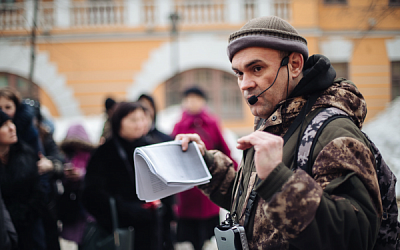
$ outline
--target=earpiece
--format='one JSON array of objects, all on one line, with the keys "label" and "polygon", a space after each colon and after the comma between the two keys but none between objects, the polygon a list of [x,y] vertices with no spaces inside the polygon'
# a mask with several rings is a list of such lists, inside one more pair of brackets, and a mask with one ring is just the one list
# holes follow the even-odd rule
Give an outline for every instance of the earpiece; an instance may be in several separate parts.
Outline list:
[{"label": "earpiece", "polygon": [[289,57],[287,56],[285,56],[282,60],[280,65],[282,66],[280,67],[288,65],[289,61]]}]

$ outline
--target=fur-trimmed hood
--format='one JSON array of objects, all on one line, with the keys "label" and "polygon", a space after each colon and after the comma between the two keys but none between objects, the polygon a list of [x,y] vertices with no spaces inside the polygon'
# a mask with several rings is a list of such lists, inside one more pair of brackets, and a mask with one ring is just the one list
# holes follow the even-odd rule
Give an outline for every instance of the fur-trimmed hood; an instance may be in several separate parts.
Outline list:
[{"label": "fur-trimmed hood", "polygon": [[66,139],[61,142],[59,146],[60,146],[60,150],[66,155],[70,157],[76,152],[82,151],[85,152],[92,152],[96,147],[95,145],[90,142],[87,142],[76,138],[72,138],[70,139]]}]

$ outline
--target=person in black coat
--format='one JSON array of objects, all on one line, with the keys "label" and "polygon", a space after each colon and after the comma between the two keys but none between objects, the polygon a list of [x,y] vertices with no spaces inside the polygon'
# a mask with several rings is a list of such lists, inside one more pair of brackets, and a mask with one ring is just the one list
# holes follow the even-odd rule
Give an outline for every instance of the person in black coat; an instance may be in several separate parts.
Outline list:
[{"label": "person in black coat", "polygon": [[[177,219],[173,210],[173,207],[175,203],[175,195],[171,195],[162,199],[161,200],[163,206],[161,215],[162,219],[162,248],[165,250],[170,250],[174,249],[175,236],[173,230],[171,230],[171,223]],[[156,126],[156,121],[157,111],[154,99],[150,95],[142,94],[137,100],[146,108],[148,117],[150,118],[149,130],[146,136],[147,141],[152,144],[170,141],[174,139],[166,134],[158,130]]]},{"label": "person in black coat", "polygon": [[[60,160],[46,153],[47,148],[43,147],[45,142],[40,140],[39,135],[39,131],[34,122],[40,109],[39,102],[29,99],[22,101],[19,93],[15,90],[8,87],[0,88],[0,109],[10,117],[15,125],[17,131],[18,141],[23,142],[24,145],[31,148],[37,157],[37,164],[40,177],[40,184],[45,194],[45,200],[50,211],[54,216],[54,206],[55,202],[54,187],[52,180],[55,172],[62,173],[62,169],[63,167]],[[53,216],[46,216],[41,219],[42,221],[37,224],[37,229],[33,230],[36,235],[37,241],[41,240],[43,233],[47,239],[44,245],[46,245],[53,250],[59,250],[60,246],[58,238],[58,230],[56,218]],[[39,230],[42,223],[46,229],[42,231]],[[52,147],[57,147],[55,143],[53,143]]]},{"label": "person in black coat", "polygon": [[17,137],[16,128],[10,117],[2,111],[0,111],[0,186],[5,206],[9,212],[12,221],[18,235],[18,249],[23,250],[27,249],[32,250],[47,250],[47,247],[42,219],[49,214],[45,203],[45,197],[40,185],[39,180],[38,168],[36,164],[38,157],[32,149],[23,142],[19,142]]},{"label": "person in black coat", "polygon": [[110,195],[115,197],[120,227],[127,227],[132,226],[135,231],[135,250],[146,249],[156,249],[153,247],[155,235],[154,230],[156,219],[155,213],[149,204],[139,200],[136,193],[135,172],[133,160],[133,153],[136,147],[148,145],[143,136],[146,132],[146,121],[145,110],[139,103],[131,103],[123,102],[118,104],[111,119],[112,133],[112,137],[108,140],[96,150],[89,161],[85,178],[85,186],[83,192],[83,203],[88,212],[94,216],[98,223],[111,233],[112,225],[111,214],[109,202]]}]

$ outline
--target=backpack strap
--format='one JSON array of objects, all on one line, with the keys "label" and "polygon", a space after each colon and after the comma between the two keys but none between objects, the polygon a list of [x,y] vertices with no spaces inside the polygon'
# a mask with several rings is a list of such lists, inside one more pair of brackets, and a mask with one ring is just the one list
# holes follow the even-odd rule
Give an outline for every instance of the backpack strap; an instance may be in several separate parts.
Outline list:
[{"label": "backpack strap", "polygon": [[[374,249],[400,249],[399,239],[400,229],[400,224],[397,219],[398,215],[398,210],[395,191],[396,177],[385,162],[379,150],[366,134],[363,131],[363,134],[370,144],[370,150],[374,155],[376,167],[377,177],[379,185],[383,209],[383,213],[378,235]],[[297,168],[300,168],[304,170],[312,177],[312,156],[317,141],[324,128],[333,120],[339,118],[346,118],[351,119],[349,115],[343,111],[337,108],[332,107],[330,108],[322,109],[308,124],[302,136],[296,157]]]},{"label": "backpack strap", "polygon": [[346,118],[351,119],[346,112],[334,107],[329,107],[331,108],[322,109],[311,121],[307,126],[305,130],[301,139],[300,144],[298,148],[298,152],[296,156],[297,168],[300,168],[304,170],[310,175],[312,176],[312,171],[311,158],[317,141],[319,136],[325,127],[333,120],[339,118]]}]

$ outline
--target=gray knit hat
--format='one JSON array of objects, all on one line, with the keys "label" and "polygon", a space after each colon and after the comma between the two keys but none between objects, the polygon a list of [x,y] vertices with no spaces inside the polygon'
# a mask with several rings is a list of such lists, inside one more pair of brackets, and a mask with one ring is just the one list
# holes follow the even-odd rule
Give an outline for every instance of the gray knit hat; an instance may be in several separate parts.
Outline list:
[{"label": "gray knit hat", "polygon": [[276,16],[268,16],[266,17],[261,17],[253,19],[248,22],[238,31],[231,34],[229,38],[229,44],[227,50],[229,60],[232,61],[233,56],[240,50],[250,47],[263,47],[283,51],[294,52],[298,52],[302,54],[306,62],[308,55],[307,40],[297,32],[295,28],[286,21]]}]

